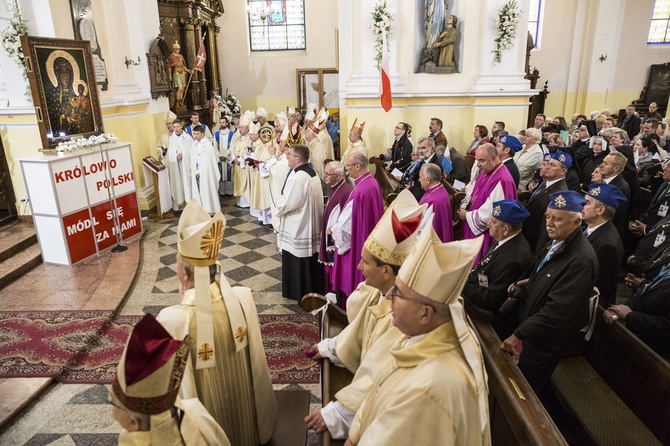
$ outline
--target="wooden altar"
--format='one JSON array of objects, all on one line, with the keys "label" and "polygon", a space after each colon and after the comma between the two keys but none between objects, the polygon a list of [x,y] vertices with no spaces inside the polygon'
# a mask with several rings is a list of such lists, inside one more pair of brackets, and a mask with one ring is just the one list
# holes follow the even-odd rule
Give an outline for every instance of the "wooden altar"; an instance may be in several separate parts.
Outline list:
[{"label": "wooden altar", "polygon": [[[222,0],[157,0],[159,12],[161,33],[168,47],[172,48],[173,42],[178,41],[181,46],[181,53],[184,58],[189,69],[195,65],[200,41],[204,42],[207,59],[203,70],[194,72],[184,100],[188,111],[204,111],[208,115],[208,103],[212,89],[220,94],[221,84],[221,77],[218,61],[217,36],[220,31],[220,27],[216,25],[216,18],[220,17],[224,11]],[[175,93],[173,88],[170,94],[170,108],[175,111]],[[209,117],[201,114],[201,122],[209,122]],[[184,111],[176,113],[181,117],[185,116]]]}]

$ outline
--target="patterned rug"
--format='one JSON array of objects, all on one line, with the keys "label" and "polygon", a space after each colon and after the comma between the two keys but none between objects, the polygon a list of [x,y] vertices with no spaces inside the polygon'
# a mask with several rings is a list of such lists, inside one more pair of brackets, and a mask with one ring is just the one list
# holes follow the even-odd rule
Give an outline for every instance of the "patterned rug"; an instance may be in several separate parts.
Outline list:
[{"label": "patterned rug", "polygon": [[[132,328],[142,316],[120,316],[108,311],[33,311],[15,312],[0,312],[0,378],[21,377],[52,377],[63,383],[94,384],[108,384],[112,381],[117,364]],[[273,383],[316,383],[319,379],[319,369],[315,362],[306,358],[303,351],[318,340],[317,318],[309,314],[290,314],[285,315],[260,315],[261,331]]]}]

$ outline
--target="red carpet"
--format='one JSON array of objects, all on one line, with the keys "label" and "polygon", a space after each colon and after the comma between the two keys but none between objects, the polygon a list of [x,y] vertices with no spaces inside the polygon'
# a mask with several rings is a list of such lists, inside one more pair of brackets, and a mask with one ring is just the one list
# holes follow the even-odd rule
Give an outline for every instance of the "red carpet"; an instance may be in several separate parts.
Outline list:
[{"label": "red carpet", "polygon": [[[63,383],[87,383],[106,384],[111,383],[117,363],[133,326],[140,320],[141,316],[115,316],[109,311],[14,311],[0,313],[0,378],[23,377],[52,377]],[[271,375],[274,383],[316,383],[319,379],[319,369],[314,362],[304,357],[304,350],[318,340],[317,320],[313,315],[293,314],[289,315],[260,315],[260,323]]]}]

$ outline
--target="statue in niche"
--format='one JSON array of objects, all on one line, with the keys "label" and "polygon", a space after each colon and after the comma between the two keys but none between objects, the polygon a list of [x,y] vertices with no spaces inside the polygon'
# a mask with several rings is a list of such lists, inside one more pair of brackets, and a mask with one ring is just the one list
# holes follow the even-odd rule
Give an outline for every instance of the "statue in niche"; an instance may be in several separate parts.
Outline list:
[{"label": "statue in niche", "polygon": [[447,19],[447,24],[443,31],[440,35],[438,40],[433,47],[438,50],[438,55],[436,63],[437,67],[446,67],[455,68],[454,49],[457,35],[457,31],[455,27],[457,20],[456,16],[450,15]]},{"label": "statue in niche", "polygon": [[455,50],[456,40],[458,36],[456,25],[458,21],[457,17],[453,15],[446,16],[446,25],[439,33],[434,43],[429,45],[429,40],[422,51],[419,65],[418,72],[445,74],[457,72],[455,60]]}]

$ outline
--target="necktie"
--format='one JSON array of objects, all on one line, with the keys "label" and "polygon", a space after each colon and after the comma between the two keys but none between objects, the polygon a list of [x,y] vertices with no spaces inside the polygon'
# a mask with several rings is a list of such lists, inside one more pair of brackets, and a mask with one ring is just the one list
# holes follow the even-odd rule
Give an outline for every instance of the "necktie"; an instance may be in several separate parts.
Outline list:
[{"label": "necktie", "polygon": [[558,246],[557,242],[553,241],[551,247],[547,253],[546,255],[538,266],[535,272],[539,272],[543,267],[547,261],[551,259],[551,258],[554,254]]},{"label": "necktie", "polygon": [[542,182],[536,189],[531,196],[531,199],[535,198],[538,195],[543,192],[546,188],[546,182]]}]

